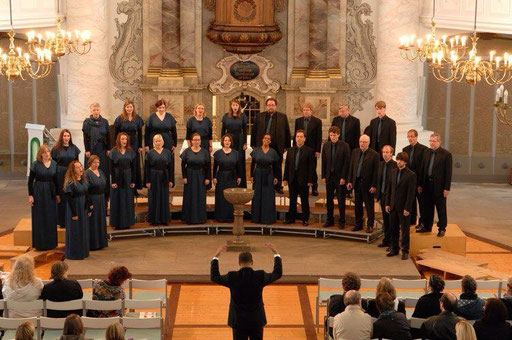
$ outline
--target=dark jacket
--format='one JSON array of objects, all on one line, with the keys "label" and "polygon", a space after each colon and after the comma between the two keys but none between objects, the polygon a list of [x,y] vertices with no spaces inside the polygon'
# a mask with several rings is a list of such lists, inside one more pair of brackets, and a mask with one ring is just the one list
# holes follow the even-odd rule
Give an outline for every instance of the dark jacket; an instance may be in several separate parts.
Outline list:
[{"label": "dark jacket", "polygon": [[[420,172],[423,160],[424,154],[428,147],[418,142],[414,147],[414,151],[412,163],[409,161],[407,166],[419,176],[419,172]],[[404,147],[402,151],[407,153],[410,158],[411,153],[412,147],[413,146],[409,145],[405,147]],[[408,165],[411,164],[410,166]]]},{"label": "dark jacket", "polygon": [[[351,151],[359,146],[359,139],[361,135],[360,123],[359,119],[351,115],[346,118],[345,129],[345,139],[344,141],[348,144]],[[341,116],[338,116],[333,119],[331,126],[337,126],[340,130],[340,141],[342,136],[341,133],[342,129],[343,119]]]},{"label": "dark jacket", "polygon": [[[365,312],[369,314],[370,316],[374,318],[378,318],[380,314],[380,313],[377,307],[375,299],[369,299],[367,302],[367,306],[365,310]],[[403,313],[405,316],[406,312],[405,305],[403,301],[399,300],[397,308],[397,312]]]},{"label": "dark jacket", "polygon": [[[277,150],[282,155],[286,149],[290,148],[291,142],[291,138],[289,125],[287,116],[283,113],[275,111],[271,125],[270,133],[272,137],[271,142],[271,146]],[[266,111],[257,114],[252,127],[251,138],[251,145],[253,148],[261,146],[263,137],[266,132],[267,118],[270,114]]]},{"label": "dark jacket", "polygon": [[[348,176],[350,163],[350,149],[347,143],[338,140],[336,144],[336,150],[334,164],[335,164],[334,171],[335,181],[342,179],[348,180]],[[329,181],[331,176],[331,171],[330,173],[331,165],[331,148],[332,142],[328,140],[324,145],[322,149],[321,162],[322,162],[321,169],[321,178]]]},{"label": "dark jacket", "polygon": [[[344,293],[343,295],[337,294],[333,294],[335,295],[331,295],[328,301],[327,310],[327,314],[332,317],[333,317],[342,312],[345,311],[344,297]],[[368,306],[367,305],[367,300],[365,299],[361,299],[361,306],[363,310],[366,310]]]},{"label": "dark jacket", "polygon": [[[376,200],[384,199],[390,183],[391,174],[392,170],[397,168],[397,164],[395,160],[391,159],[387,164],[386,177],[384,192],[383,194],[382,192],[382,188],[383,172],[384,166],[386,163],[384,160],[380,161],[378,169],[378,175],[377,189],[375,195]],[[383,195],[381,198],[382,193]]]},{"label": "dark jacket", "polygon": [[[305,144],[311,148],[316,152],[320,153],[322,145],[322,122],[318,117],[311,116],[308,126],[308,131],[306,131],[306,137]],[[304,123],[305,117],[300,117],[295,120],[295,126],[294,137],[298,129],[304,130]]]},{"label": "dark jacket", "polygon": [[370,128],[368,132],[370,137],[370,147],[376,151],[380,154],[381,148],[386,145],[390,145],[394,150],[396,147],[396,122],[392,119],[386,115],[382,119],[380,140],[377,146],[377,135],[378,131],[379,117],[372,119],[369,126]]},{"label": "dark jacket", "polygon": [[439,315],[441,312],[440,308],[439,301],[443,294],[444,293],[435,293],[431,292],[420,297],[415,307],[412,317],[425,319],[435,315]]},{"label": "dark jacket", "polygon": [[373,333],[372,338],[381,338],[393,340],[411,340],[410,328],[407,319],[404,314],[396,311],[391,314],[386,313],[379,317],[373,324]]},{"label": "dark jacket", "polygon": [[306,186],[310,183],[313,183],[313,178],[315,170],[314,165],[315,167],[314,157],[315,157],[313,149],[307,146],[308,145],[303,145],[300,152],[299,157],[299,162],[297,170],[295,170],[296,156],[298,148],[296,145],[288,150],[286,159],[285,164],[285,170],[283,180],[288,182],[293,185],[295,178],[299,186]]},{"label": "dark jacket", "polygon": [[485,300],[478,297],[477,294],[470,294],[462,293],[457,301],[457,307],[455,313],[460,316],[468,320],[479,320],[483,315],[483,309],[485,302]]},{"label": "dark jacket", "polygon": [[391,210],[394,211],[402,212],[406,210],[411,213],[413,205],[415,201],[415,195],[417,182],[416,181],[416,174],[405,166],[401,171],[400,183],[397,183],[397,177],[400,170],[398,168],[393,170],[390,175],[389,187],[386,196],[386,205],[389,205]]},{"label": "dark jacket", "polygon": [[508,320],[512,320],[512,296],[510,296],[507,294],[505,294],[503,298],[501,300],[505,305],[507,309],[508,313]]},{"label": "dark jacket", "polygon": [[[432,177],[434,188],[434,193],[435,197],[443,197],[443,190],[450,190],[452,177],[452,154],[444,148],[440,147],[436,150],[436,154],[434,161],[431,179]],[[426,183],[428,179],[428,169],[432,152],[434,150],[429,148],[425,151],[418,181],[418,186],[423,187]]]},{"label": "dark jacket", "polygon": [[421,331],[422,337],[427,339],[434,340],[457,340],[455,329],[455,327],[460,318],[456,315],[450,312],[445,311],[438,315],[429,318],[423,323],[421,327]]},{"label": "dark jacket", "polygon": [[211,281],[229,288],[231,293],[228,321],[229,326],[236,329],[250,329],[263,327],[267,323],[262,296],[263,287],[281,278],[282,274],[282,264],[280,256],[274,256],[274,268],[272,273],[267,273],[262,270],[255,271],[251,268],[243,268],[238,271],[233,271],[229,272],[225,275],[220,275],[219,268],[219,261],[215,259],[211,261]]},{"label": "dark jacket", "polygon": [[[55,302],[62,302],[80,299],[84,298],[83,297],[83,292],[81,287],[79,283],[75,280],[62,279],[64,280],[54,280],[44,285],[39,299],[45,300],[49,300]],[[47,317],[60,318],[64,318],[73,313],[75,314],[82,315],[82,310],[67,311],[47,310]]]},{"label": "dark jacket", "polygon": [[[380,159],[379,154],[372,149],[368,148],[366,151],[361,170],[362,185],[364,190],[369,190],[371,186],[377,188],[378,176],[378,167]],[[350,168],[349,171],[348,182],[355,186],[358,166],[362,151],[360,148],[358,148],[353,150],[351,158]]]},{"label": "dark jacket", "polygon": [[487,322],[483,320],[478,320],[473,324],[475,331],[478,340],[487,340],[508,339],[512,339],[512,329],[510,324],[506,321],[499,323],[495,323]]}]

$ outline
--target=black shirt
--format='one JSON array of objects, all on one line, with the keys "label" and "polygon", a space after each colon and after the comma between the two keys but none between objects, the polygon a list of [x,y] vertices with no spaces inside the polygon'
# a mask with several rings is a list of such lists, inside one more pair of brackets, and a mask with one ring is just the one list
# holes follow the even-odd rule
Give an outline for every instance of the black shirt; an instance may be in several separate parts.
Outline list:
[{"label": "black shirt", "polygon": [[[40,299],[45,300],[49,300],[55,302],[62,302],[74,300],[83,298],[83,292],[81,287],[79,283],[74,280],[70,280],[65,279],[61,280],[54,280],[44,285],[41,294]],[[82,310],[61,311],[51,310],[47,310],[47,317],[60,318],[64,318],[73,313],[80,315],[82,315]]]}]

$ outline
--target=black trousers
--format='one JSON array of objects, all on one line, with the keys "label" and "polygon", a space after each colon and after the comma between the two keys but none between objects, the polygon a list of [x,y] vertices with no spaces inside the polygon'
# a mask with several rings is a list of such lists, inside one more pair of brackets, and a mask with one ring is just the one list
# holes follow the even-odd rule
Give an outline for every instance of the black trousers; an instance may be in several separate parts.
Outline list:
[{"label": "black trousers", "polygon": [[334,175],[331,173],[329,181],[326,182],[326,194],[327,218],[328,221],[334,221],[334,197],[336,197],[338,201],[339,217],[339,224],[346,224],[345,211],[345,201],[347,192],[346,185],[340,185],[338,180],[336,180]]},{"label": "black trousers", "polygon": [[314,169],[313,180],[312,191],[318,191],[318,181],[317,168],[317,164],[318,160],[316,156],[315,156],[313,161],[314,163]]},{"label": "black trousers", "polygon": [[391,245],[391,235],[390,218],[390,214],[386,212],[385,205],[385,199],[382,198],[386,197],[384,193],[381,193],[381,197],[379,201],[382,212],[383,220],[383,227],[384,237],[382,243],[386,244],[387,246]]},{"label": "black trousers", "polygon": [[290,200],[289,211],[289,221],[295,221],[297,217],[297,198],[299,195],[301,199],[302,215],[302,221],[308,221],[310,216],[309,197],[309,189],[308,185],[304,186],[298,184],[296,179],[294,179],[293,183],[289,183],[289,196]]},{"label": "black trousers", "polygon": [[446,198],[443,196],[436,196],[435,194],[433,181],[427,181],[425,186],[423,188],[423,224],[426,228],[431,230],[433,225],[434,219],[434,209],[437,209],[438,221],[437,226],[439,230],[446,230],[447,224],[447,217]]},{"label": "black trousers", "polygon": [[277,174],[276,179],[277,177],[278,182],[275,186],[276,189],[282,189],[282,169],[283,155],[277,148],[273,147],[279,157],[279,159],[277,163]]},{"label": "black trousers", "polygon": [[[423,194],[421,194],[416,191],[416,193],[410,217],[410,221],[411,225],[416,225],[416,221],[418,224],[423,224],[423,205],[424,207],[423,200]],[[417,220],[419,216],[419,220],[417,221]]]},{"label": "black trousers", "polygon": [[363,218],[364,214],[363,207],[363,202],[365,206],[367,214],[367,227],[374,227],[374,195],[369,192],[369,188],[364,188],[360,180],[356,180],[356,183],[354,188],[355,200],[355,211],[356,227],[363,227]]},{"label": "black trousers", "polygon": [[245,329],[239,329],[233,328],[233,340],[262,340],[263,338],[263,327],[259,327],[261,328]]},{"label": "black trousers", "polygon": [[[398,252],[400,246],[402,253],[409,254],[410,232],[410,216],[404,216],[403,211],[398,211],[394,208],[390,213],[391,237],[392,243],[391,247],[394,252]],[[399,237],[401,233],[401,238]]]}]

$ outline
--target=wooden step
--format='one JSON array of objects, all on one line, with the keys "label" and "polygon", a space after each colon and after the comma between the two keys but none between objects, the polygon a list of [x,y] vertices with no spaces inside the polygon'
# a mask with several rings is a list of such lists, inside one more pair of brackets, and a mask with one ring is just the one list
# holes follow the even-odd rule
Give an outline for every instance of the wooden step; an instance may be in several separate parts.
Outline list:
[{"label": "wooden step", "polygon": [[0,252],[8,252],[15,253],[19,252],[20,253],[24,253],[28,251],[30,247],[28,246],[9,245],[0,245]]},{"label": "wooden step", "polygon": [[[56,253],[63,253],[65,248],[65,244],[58,244],[57,248],[49,250],[44,250],[44,251],[33,249],[27,252],[26,255],[33,257],[34,261],[37,262],[46,262],[48,261],[48,257]],[[20,255],[13,257],[10,259],[11,263],[11,267],[13,266],[15,261],[17,260]]]},{"label": "wooden step", "polygon": [[467,275],[471,276],[475,279],[485,279],[488,275],[488,271],[484,268],[477,266],[467,266],[461,265],[457,263],[452,263],[449,261],[444,261],[440,259],[425,259],[417,261],[415,265],[425,267],[443,272],[443,275],[446,280],[447,274],[451,274],[460,277]]},{"label": "wooden step", "polygon": [[465,258],[466,252],[466,236],[457,224],[448,224],[445,235],[444,237],[437,237],[437,228],[433,228],[430,233],[416,233],[415,227],[411,225],[410,232],[410,257],[416,257],[421,249],[439,249],[451,253],[459,255]]},{"label": "wooden step", "polygon": [[[15,246],[28,246],[28,247],[32,246],[31,218],[22,218],[17,224],[14,230],[13,235],[13,242]],[[57,228],[58,243],[65,243],[65,228]]]},{"label": "wooden step", "polygon": [[445,251],[438,249],[429,248],[420,250],[416,257],[422,259],[431,259],[446,260],[455,261],[463,265],[469,265],[482,267],[486,268],[489,262],[486,262],[474,259],[470,259],[460,255],[455,254]]}]

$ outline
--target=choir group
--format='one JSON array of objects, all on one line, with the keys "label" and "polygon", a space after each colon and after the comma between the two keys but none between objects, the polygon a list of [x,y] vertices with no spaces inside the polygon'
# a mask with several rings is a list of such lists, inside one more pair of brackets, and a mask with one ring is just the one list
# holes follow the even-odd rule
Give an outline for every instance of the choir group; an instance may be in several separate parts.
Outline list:
[{"label": "choir group", "polygon": [[[388,246],[388,256],[398,255],[400,233],[402,258],[408,255],[409,225],[415,224],[419,216],[418,232],[431,232],[435,207],[439,214],[438,236],[443,236],[446,228],[446,203],[451,181],[451,154],[440,146],[440,135],[431,135],[429,148],[418,143],[415,129],[408,132],[409,145],[393,159],[396,137],[396,122],[386,115],[386,104],[380,100],[375,106],[377,115],[361,135],[359,119],[349,114],[348,105],[342,105],[329,130],[327,142],[322,142],[322,121],[313,115],[313,107],[306,102],[302,108],[303,116],[296,119],[293,140],[286,114],[277,111],[277,99],[267,98],[265,111],[257,114],[253,121],[250,144],[252,148],[249,179],[245,170],[248,120],[237,100],[230,101],[230,110],[222,117],[221,148],[213,154],[213,168],[211,164],[212,142],[212,122],[205,114],[205,105],[197,104],[186,124],[186,140],[188,147],[180,154],[183,185],[182,220],[189,224],[206,223],[206,192],[215,185],[215,219],[222,222],[233,222],[233,208],[224,198],[223,189],[235,187],[245,187],[251,181],[254,192],[251,208],[252,222],[270,225],[276,221],[275,193],[283,193],[283,185],[289,187],[290,207],[286,223],[294,223],[299,217],[304,225],[309,225],[309,192],[318,197],[317,159],[321,159],[321,179],[326,188],[327,227],[334,225],[334,197],[338,200],[339,226],[345,228],[345,198],[353,192],[355,203],[355,231],[363,229],[363,204],[367,212],[366,232],[372,232],[374,224],[374,203],[380,200],[383,216],[385,237],[381,246]],[[132,101],[125,102],[122,113],[114,121],[115,144],[111,149],[109,123],[101,114],[100,104],[94,103],[90,106],[90,116],[84,121],[82,129],[85,147],[84,167],[79,161],[80,150],[73,143],[70,130],[63,129],[53,149],[43,144],[38,151],[36,160],[31,164],[28,184],[29,202],[32,206],[32,246],[42,251],[57,247],[57,225],[66,229],[66,259],[83,259],[88,257],[90,251],[107,247],[106,208],[110,201],[109,225],[117,229],[127,229],[135,223],[134,197],[142,187],[148,188],[148,208],[147,221],[152,225],[167,225],[171,219],[169,208],[169,190],[175,185],[174,154],[177,144],[176,119],[167,110],[166,101],[160,100],[155,103],[156,110],[144,121],[136,112]],[[301,199],[301,215],[297,211],[297,197]],[[283,174],[282,161],[287,151]],[[417,213],[416,199],[420,208]]]}]

